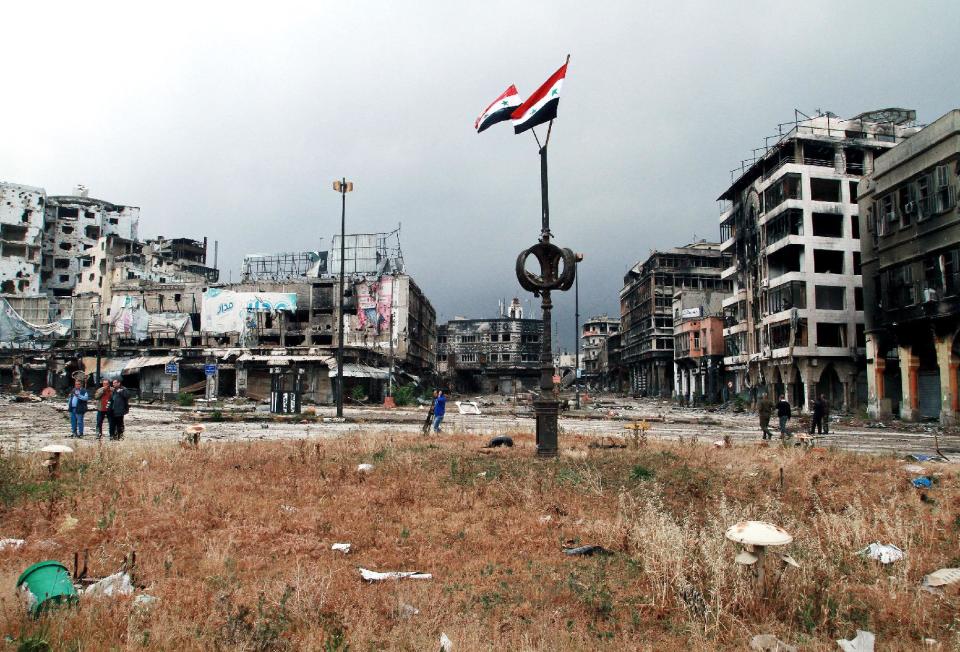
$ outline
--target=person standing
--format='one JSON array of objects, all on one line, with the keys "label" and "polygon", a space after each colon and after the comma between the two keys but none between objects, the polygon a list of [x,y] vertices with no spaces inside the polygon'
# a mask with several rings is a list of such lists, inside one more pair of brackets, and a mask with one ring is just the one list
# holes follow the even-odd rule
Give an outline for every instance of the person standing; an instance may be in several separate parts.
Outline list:
[{"label": "person standing", "polygon": [[71,437],[84,437],[84,416],[87,410],[89,395],[79,379],[74,382],[74,387],[71,391],[68,398],[68,411],[70,415],[71,431]]},{"label": "person standing", "polygon": [[820,434],[824,434],[825,395],[820,395],[820,397],[815,399],[813,404],[812,417],[809,431],[811,435],[816,431]]},{"label": "person standing", "polygon": [[779,420],[779,426],[782,440],[786,440],[790,436],[787,429],[787,424],[791,416],[791,408],[784,395],[782,395],[777,405],[777,413]]},{"label": "person standing", "polygon": [[438,390],[433,405],[433,413],[434,417],[433,424],[433,429],[435,433],[440,433],[440,426],[443,420],[445,413],[446,398],[442,390]]},{"label": "person standing", "polygon": [[773,409],[773,404],[768,395],[764,392],[759,401],[757,407],[757,412],[759,419],[760,428],[762,432],[762,440],[772,439],[772,434],[769,429],[769,424]]},{"label": "person standing", "polygon": [[129,393],[119,380],[114,380],[110,399],[108,405],[108,410],[110,414],[110,438],[117,440],[122,439],[125,431],[124,417],[129,412]]},{"label": "person standing", "polygon": [[97,415],[96,418],[96,430],[97,438],[101,439],[103,435],[103,423],[105,418],[109,425],[111,418],[108,408],[112,392],[109,380],[103,379],[101,387],[97,389],[95,395]]}]

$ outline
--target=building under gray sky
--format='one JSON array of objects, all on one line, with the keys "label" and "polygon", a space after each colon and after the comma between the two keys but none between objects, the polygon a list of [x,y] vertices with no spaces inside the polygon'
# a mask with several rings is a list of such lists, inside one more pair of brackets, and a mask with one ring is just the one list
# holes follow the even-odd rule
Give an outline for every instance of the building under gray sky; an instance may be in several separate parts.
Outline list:
[{"label": "building under gray sky", "polygon": [[[0,178],[62,194],[83,182],[94,196],[141,208],[143,236],[208,236],[220,240],[220,263],[237,278],[243,254],[322,247],[339,225],[339,197],[329,183],[344,174],[357,184],[348,201],[348,229],[357,232],[389,230],[400,222],[407,265],[437,307],[438,318],[493,316],[500,298],[522,295],[512,272],[516,254],[536,240],[539,224],[539,171],[534,138],[499,124],[477,136],[472,127],[477,114],[510,83],[529,94],[562,64],[567,52],[572,56],[550,148],[552,221],[558,244],[582,251],[581,314],[616,313],[623,273],[652,249],[682,245],[698,237],[718,238],[716,197],[730,184],[729,172],[798,108],[847,116],[892,105],[916,109],[921,122],[930,122],[959,103],[950,68],[960,52],[954,29],[960,22],[960,4],[948,1],[910,4],[877,1],[844,3],[808,2],[801,7],[758,2],[605,3],[602,8],[578,2],[486,3],[481,6],[442,2],[272,5],[266,9],[170,3],[158,9],[133,3],[81,3],[50,10],[32,2],[8,6],[0,33],[0,53],[9,66],[0,112],[4,129]],[[573,348],[572,295],[556,300],[562,341]]]}]

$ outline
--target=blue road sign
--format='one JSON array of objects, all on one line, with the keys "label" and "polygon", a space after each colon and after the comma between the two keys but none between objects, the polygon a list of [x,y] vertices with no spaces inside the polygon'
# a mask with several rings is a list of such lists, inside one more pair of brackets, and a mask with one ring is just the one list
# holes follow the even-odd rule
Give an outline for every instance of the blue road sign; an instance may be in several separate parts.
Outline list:
[{"label": "blue road sign", "polygon": [[172,362],[165,365],[165,374],[172,375],[178,375],[179,371],[178,365],[176,362]]},{"label": "blue road sign", "polygon": [[204,371],[206,376],[213,376],[217,374],[217,370],[218,368],[216,364],[206,364],[204,367]]}]

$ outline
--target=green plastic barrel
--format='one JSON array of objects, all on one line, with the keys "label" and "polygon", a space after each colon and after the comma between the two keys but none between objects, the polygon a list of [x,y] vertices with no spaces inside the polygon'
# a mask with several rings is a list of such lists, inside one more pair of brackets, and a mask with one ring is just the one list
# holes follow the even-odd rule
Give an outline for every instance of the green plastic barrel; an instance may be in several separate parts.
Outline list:
[{"label": "green plastic barrel", "polygon": [[75,602],[79,599],[68,569],[58,561],[50,560],[36,563],[25,570],[19,577],[16,585],[18,589],[24,584],[36,600],[31,607],[31,614],[36,617],[45,610],[53,606],[65,603]]}]

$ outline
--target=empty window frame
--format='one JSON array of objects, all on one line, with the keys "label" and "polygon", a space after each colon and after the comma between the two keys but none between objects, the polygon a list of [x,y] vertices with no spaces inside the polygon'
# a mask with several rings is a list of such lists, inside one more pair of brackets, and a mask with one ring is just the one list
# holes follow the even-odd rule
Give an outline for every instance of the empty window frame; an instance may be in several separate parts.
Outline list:
[{"label": "empty window frame", "polygon": [[801,190],[801,175],[794,173],[788,173],[779,179],[764,192],[764,207],[767,213],[787,199],[801,199],[802,195]]},{"label": "empty window frame", "polygon": [[771,220],[765,226],[768,246],[780,240],[789,235],[803,235],[803,212],[799,209],[790,209]]},{"label": "empty window frame", "polygon": [[817,309],[824,310],[843,310],[845,307],[845,287],[841,286],[815,285],[815,304]]},{"label": "empty window frame", "polygon": [[816,328],[816,345],[819,347],[846,347],[846,323],[841,323],[819,322]]},{"label": "empty window frame", "polygon": [[810,178],[811,190],[811,199],[815,201],[836,202],[841,201],[840,180],[816,178]]},{"label": "empty window frame", "polygon": [[843,228],[844,216],[841,214],[813,212],[812,215],[812,228],[814,236],[819,237],[839,238],[843,237]]},{"label": "empty window frame", "polygon": [[844,251],[838,251],[819,249],[814,249],[814,272],[828,274],[844,274]]},{"label": "empty window frame", "polygon": [[774,287],[767,292],[767,309],[768,313],[774,313],[795,308],[801,309],[806,307],[806,286],[805,282],[799,281],[794,281]]}]

